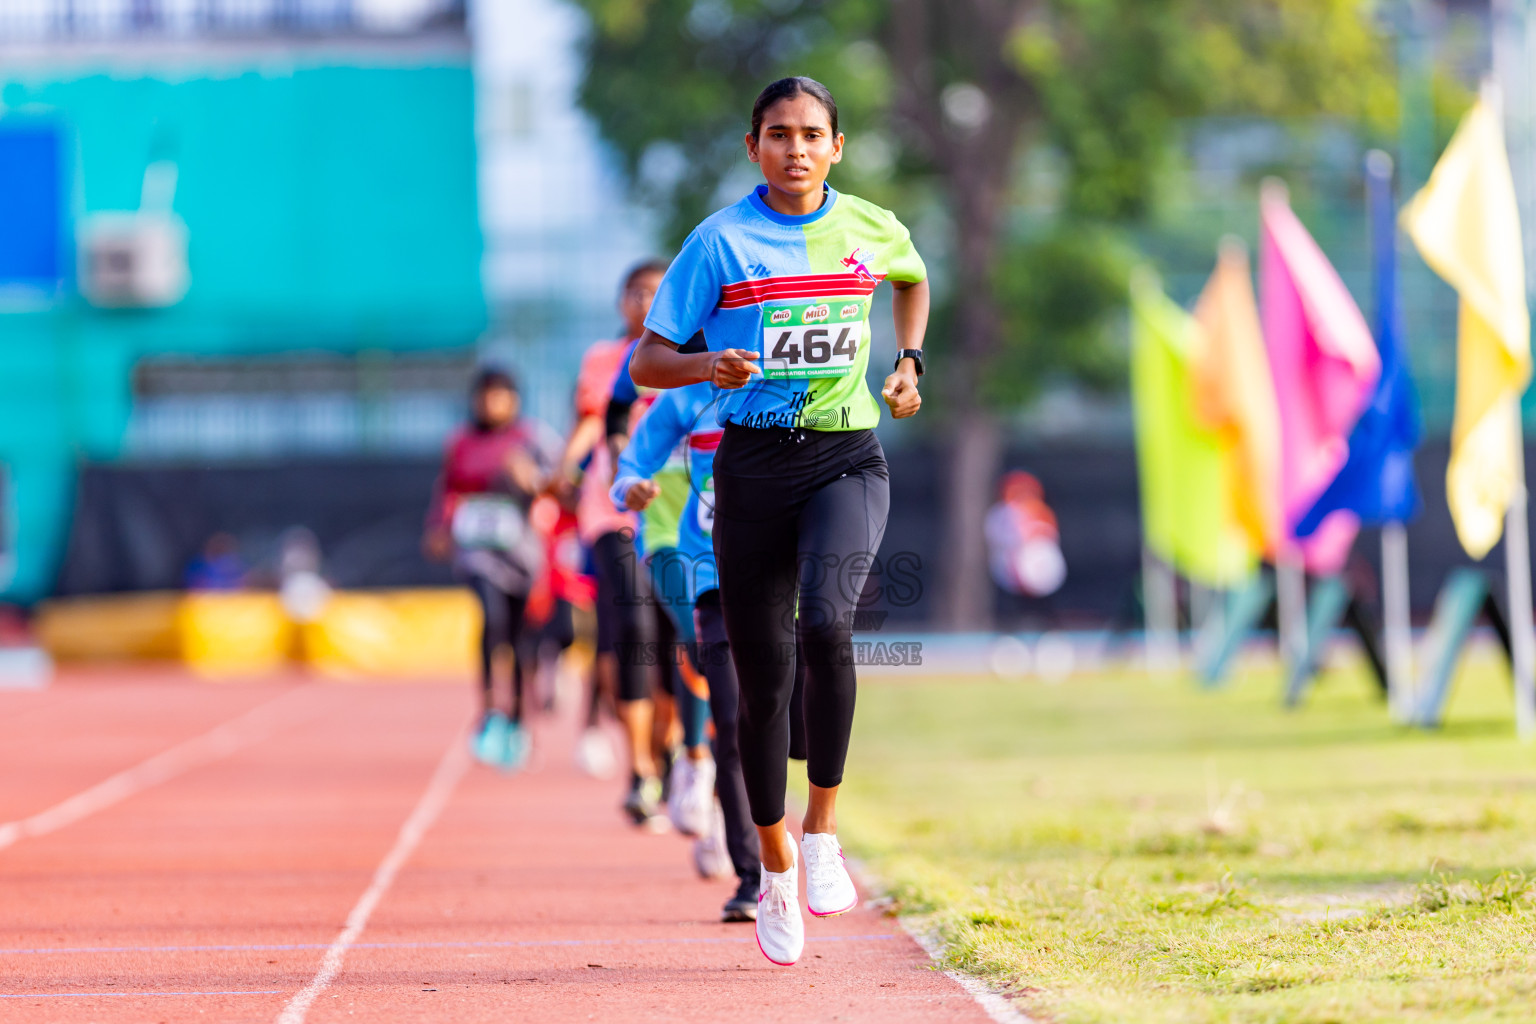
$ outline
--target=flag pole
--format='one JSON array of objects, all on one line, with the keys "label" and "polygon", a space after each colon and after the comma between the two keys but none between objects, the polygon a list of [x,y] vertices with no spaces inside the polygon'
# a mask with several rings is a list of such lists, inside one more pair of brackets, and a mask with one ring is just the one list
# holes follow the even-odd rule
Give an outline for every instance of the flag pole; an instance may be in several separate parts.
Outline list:
[{"label": "flag pole", "polygon": [[1196,587],[1191,584],[1191,622],[1193,659],[1197,668],[1203,672],[1206,666],[1212,664],[1215,654],[1221,647],[1226,628],[1227,591],[1219,586],[1199,587],[1200,606],[1197,614],[1195,605]]},{"label": "flag pole", "polygon": [[[1300,664],[1306,656],[1306,591],[1303,555],[1294,538],[1289,535],[1291,526],[1282,507],[1281,536],[1277,545],[1275,559],[1278,646],[1282,662],[1288,669]],[[1269,176],[1261,182],[1260,193],[1261,207],[1268,202],[1289,204],[1289,189],[1281,179]]]},{"label": "flag pole", "polygon": [[1304,564],[1301,552],[1293,542],[1282,539],[1275,559],[1278,638],[1282,662],[1288,670],[1300,665],[1307,656],[1306,589]]},{"label": "flag pole", "polygon": [[1412,673],[1412,644],[1407,533],[1405,523],[1394,521],[1384,524],[1381,531],[1384,634],[1390,710],[1395,721],[1403,725],[1411,721],[1416,703]]},{"label": "flag pole", "polygon": [[[1536,624],[1533,620],[1531,568],[1528,526],[1528,494],[1526,484],[1523,419],[1520,399],[1518,394],[1511,399],[1511,424],[1514,431],[1513,448],[1514,485],[1506,514],[1504,535],[1508,592],[1507,596],[1513,665],[1516,735],[1523,742],[1536,741]],[[1481,82],[1480,96],[1501,123],[1504,118],[1503,91],[1497,78],[1508,72],[1501,61],[1496,61],[1495,74]]]},{"label": "flag pole", "polygon": [[1514,409],[1516,481],[1506,515],[1505,532],[1506,565],[1515,697],[1515,717],[1518,737],[1525,743],[1536,739],[1536,629],[1533,624],[1531,568],[1528,527],[1528,499],[1525,481],[1524,440],[1518,399],[1513,399]]},{"label": "flag pole", "polygon": [[[1387,521],[1381,528],[1383,623],[1389,710],[1394,721],[1407,724],[1412,718],[1416,696],[1413,690],[1411,616],[1408,549],[1406,525],[1400,521]],[[1391,250],[1382,251],[1385,246],[1395,246],[1395,224],[1387,213],[1390,226],[1377,222],[1383,207],[1392,208],[1391,193],[1394,164],[1391,156],[1380,150],[1372,150],[1366,155],[1365,166],[1373,222],[1369,227],[1372,248],[1378,264]],[[1378,334],[1384,336],[1397,315],[1395,281],[1388,287],[1378,275],[1378,292],[1389,292],[1376,295]]]},{"label": "flag pole", "polygon": [[1154,554],[1149,546],[1144,544],[1142,550],[1145,665],[1149,673],[1156,674],[1178,670],[1180,659],[1180,645],[1177,623],[1177,582],[1173,568]]},{"label": "flag pole", "polygon": [[[1144,653],[1148,672],[1172,671],[1180,667],[1181,649],[1178,628],[1178,596],[1176,570],[1171,560],[1166,561],[1155,553],[1146,536],[1147,513],[1143,506],[1142,580],[1143,594]],[[1161,290],[1161,278],[1149,265],[1141,264],[1132,269],[1130,285],[1133,298],[1139,290]],[[1143,504],[1149,499],[1143,491]],[[1132,330],[1134,335],[1134,314]]]}]

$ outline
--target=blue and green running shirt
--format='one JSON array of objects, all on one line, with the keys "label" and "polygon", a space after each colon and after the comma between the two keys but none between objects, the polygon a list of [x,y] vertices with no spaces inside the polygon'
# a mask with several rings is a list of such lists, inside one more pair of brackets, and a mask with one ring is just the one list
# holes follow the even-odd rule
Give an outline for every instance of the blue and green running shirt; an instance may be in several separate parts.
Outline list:
[{"label": "blue and green running shirt", "polygon": [[927,274],[905,228],[889,211],[826,186],[825,203],[812,214],[797,217],[777,213],[765,204],[766,184],[753,193],[704,220],[688,237],[657,291],[645,326],[667,340],[681,344],[701,328],[711,351],[735,348],[758,352],[763,373],[740,389],[720,392],[719,422],[754,427],[802,427],[823,430],[860,430],[876,426],[880,407],[864,382],[869,359],[871,296],[881,279],[917,283]]},{"label": "blue and green running shirt", "polygon": [[712,540],[714,516],[713,463],[722,432],[712,408],[721,392],[707,381],[663,392],[645,413],[620,458],[609,495],[618,511],[627,510],[626,497],[631,485],[648,478],[661,485],[661,472],[672,465],[673,454],[681,447],[685,454],[687,500],[679,521],[677,542],[678,564],[683,574],[688,615],[699,594],[719,586]]},{"label": "blue and green running shirt", "polygon": [[[680,445],[665,465],[652,475],[662,491],[639,517],[639,528],[635,540],[640,553],[648,556],[664,549],[677,547],[679,542],[679,525],[689,494],[689,476],[684,448]],[[610,403],[646,410],[656,399],[658,394],[655,389],[642,389],[635,385],[630,374],[630,362],[639,339],[630,342],[622,358],[611,389]]]}]

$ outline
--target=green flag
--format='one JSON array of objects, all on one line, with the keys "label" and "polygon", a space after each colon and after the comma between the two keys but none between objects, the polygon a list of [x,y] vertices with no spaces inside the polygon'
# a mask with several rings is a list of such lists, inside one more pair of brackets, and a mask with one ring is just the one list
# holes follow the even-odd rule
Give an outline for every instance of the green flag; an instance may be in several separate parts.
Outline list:
[{"label": "green flag", "polygon": [[1139,271],[1133,280],[1131,299],[1132,333],[1131,376],[1144,534],[1148,547],[1190,579],[1211,587],[1230,587],[1251,575],[1256,557],[1232,505],[1233,457],[1221,435],[1197,420],[1192,366],[1205,342],[1195,319],[1164,295],[1154,274]]}]

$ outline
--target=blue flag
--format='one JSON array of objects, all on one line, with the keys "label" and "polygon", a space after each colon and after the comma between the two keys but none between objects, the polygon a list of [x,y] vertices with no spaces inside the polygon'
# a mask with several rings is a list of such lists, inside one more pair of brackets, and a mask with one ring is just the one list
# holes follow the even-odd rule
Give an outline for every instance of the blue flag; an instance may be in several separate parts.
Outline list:
[{"label": "blue flag", "polygon": [[1349,438],[1349,451],[1345,465],[1297,527],[1298,536],[1310,536],[1328,514],[1339,509],[1354,512],[1365,525],[1407,521],[1416,516],[1421,506],[1413,468],[1413,454],[1421,435],[1417,395],[1407,366],[1397,288],[1396,220],[1393,201],[1391,160],[1377,151],[1368,156],[1366,173],[1372,235],[1376,338],[1381,360],[1381,374],[1375,393]]}]

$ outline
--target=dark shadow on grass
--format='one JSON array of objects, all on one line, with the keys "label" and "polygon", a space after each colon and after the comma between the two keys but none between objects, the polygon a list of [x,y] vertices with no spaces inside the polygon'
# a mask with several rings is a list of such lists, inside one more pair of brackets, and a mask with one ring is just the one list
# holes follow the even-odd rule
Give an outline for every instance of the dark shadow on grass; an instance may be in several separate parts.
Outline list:
[{"label": "dark shadow on grass", "polygon": [[1089,753],[1102,750],[1122,754],[1178,752],[1203,753],[1231,750],[1276,749],[1314,749],[1331,746],[1390,746],[1406,743],[1461,739],[1513,738],[1513,723],[1506,719],[1479,719],[1452,722],[1436,730],[1419,730],[1382,723],[1345,728],[1286,731],[1241,732],[1219,735],[1157,737],[1151,733],[1141,738],[1116,735],[1115,742],[1077,746],[1072,752]]},{"label": "dark shadow on grass", "polygon": [[1273,887],[1284,887],[1298,894],[1325,893],[1335,892],[1341,888],[1390,885],[1411,886],[1431,880],[1434,876],[1421,868],[1410,871],[1308,872],[1283,872],[1279,873],[1257,872],[1253,875],[1256,886],[1266,891]]},{"label": "dark shadow on grass", "polygon": [[1376,727],[1292,733],[1239,733],[1218,736],[1178,737],[1140,742],[1130,740],[1114,744],[1106,744],[1098,748],[1118,754],[1163,753],[1205,753],[1230,750],[1243,751],[1258,749],[1312,749],[1331,746],[1384,746],[1400,742],[1404,739],[1419,739],[1415,734]]},{"label": "dark shadow on grass", "polygon": [[[1297,799],[1309,796],[1338,797],[1344,787],[1353,795],[1379,793],[1411,802],[1417,796],[1433,795],[1466,799],[1494,799],[1509,792],[1520,792],[1536,789],[1536,777],[1520,766],[1512,765],[1503,776],[1490,769],[1486,774],[1472,775],[1450,779],[1430,779],[1418,784],[1416,790],[1406,793],[1402,781],[1390,779],[1378,779],[1369,783],[1357,782],[1345,777],[1311,785],[1287,785],[1283,791],[1286,799]],[[1383,811],[1397,808],[1382,807]]]},{"label": "dark shadow on grass", "polygon": [[1480,738],[1493,737],[1514,738],[1514,725],[1512,720],[1499,718],[1451,722],[1437,729],[1425,732],[1425,736],[1440,736],[1448,738]]},{"label": "dark shadow on grass", "polygon": [[1268,890],[1272,887],[1287,887],[1299,894],[1314,893],[1328,893],[1353,886],[1378,886],[1387,885],[1410,886],[1431,882],[1443,875],[1455,881],[1469,881],[1488,882],[1505,872],[1522,872],[1528,875],[1536,875],[1536,867],[1529,863],[1469,869],[1419,870],[1408,871],[1310,872],[1256,873],[1253,877],[1258,889]]}]

